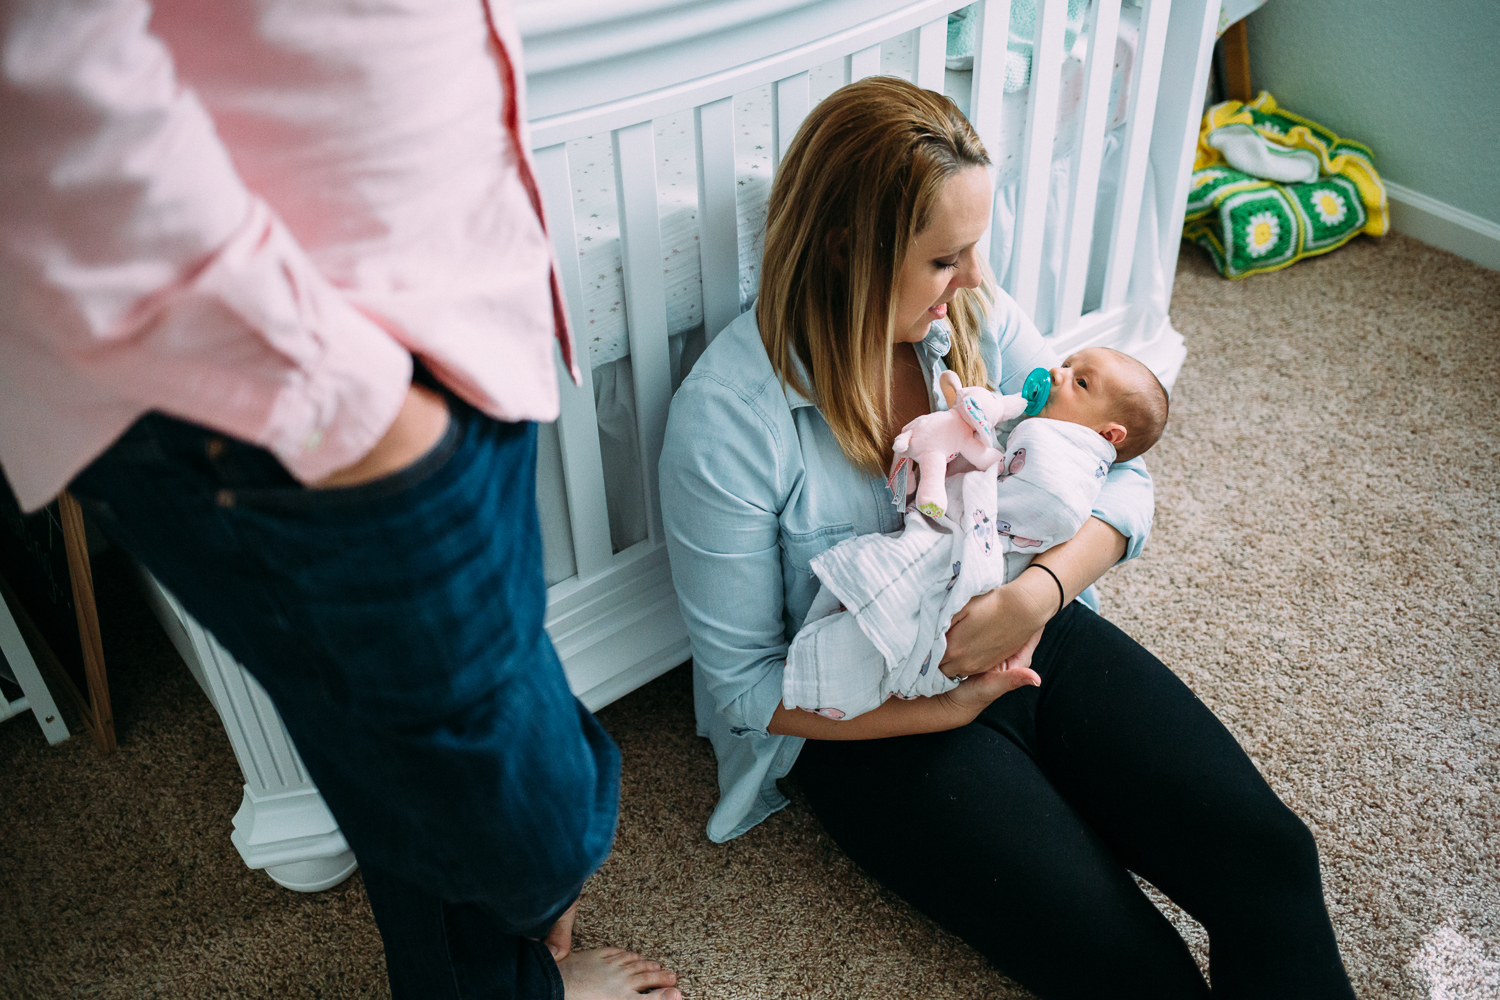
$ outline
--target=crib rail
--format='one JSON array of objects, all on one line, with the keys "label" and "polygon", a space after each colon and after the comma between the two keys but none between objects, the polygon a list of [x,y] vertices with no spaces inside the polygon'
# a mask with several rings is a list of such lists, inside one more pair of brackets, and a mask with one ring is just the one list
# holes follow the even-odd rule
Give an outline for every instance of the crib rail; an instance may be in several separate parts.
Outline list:
[{"label": "crib rail", "polygon": [[[1095,42],[1090,43],[1084,74],[1084,109],[1079,140],[1076,144],[1070,172],[1070,183],[1061,276],[1056,285],[1057,302],[1053,313],[1058,330],[1064,331],[1074,325],[1081,314],[1090,252],[1106,122],[1106,113],[1114,45]],[[1113,40],[1118,33],[1120,0],[1095,0],[1091,8],[1087,34],[1090,39]]]},{"label": "crib rail", "polygon": [[1151,143],[1153,116],[1142,113],[1142,109],[1150,109],[1156,106],[1171,0],[1149,0],[1143,11],[1139,56],[1142,65],[1156,69],[1144,75],[1132,90],[1127,108],[1127,131],[1122,154],[1121,197],[1117,198],[1112,223],[1113,241],[1109,255],[1102,297],[1102,309],[1115,310],[1124,304],[1138,225],[1140,217],[1141,200]]},{"label": "crib rail", "polygon": [[[611,538],[594,392],[585,350],[583,386],[565,381],[557,433],[566,495],[566,517],[576,573],[550,589],[548,623],[576,690],[595,708],[687,657],[686,640],[665,562],[657,472],[673,381],[663,275],[654,118],[692,111],[705,336],[710,340],[740,313],[740,225],[737,201],[735,95],[768,85],[772,97],[770,161],[773,172],[813,103],[812,72],[840,59],[845,83],[881,72],[881,43],[914,32],[914,81],[933,90],[945,89],[946,17],[966,0],[704,0],[687,8],[667,0],[623,0],[607,23],[585,17],[587,5],[566,0],[524,0],[517,9],[526,43],[534,146],[541,190],[557,250],[564,294],[580,329],[585,315],[567,142],[589,136],[611,134],[632,385],[646,527],[646,539],[617,553]],[[1165,56],[1174,0],[1144,0],[1112,215],[1105,224],[1095,220],[1121,0],[1094,0],[1090,14],[1082,116],[1073,147],[1066,203],[1049,209],[1067,1],[1041,0],[1035,35],[1012,250],[1002,284],[1029,314],[1037,310],[1050,209],[1063,263],[1051,295],[1051,334],[1061,345],[1093,333],[1127,313],[1134,251],[1140,218],[1148,162],[1169,161],[1174,172],[1168,201],[1186,193],[1175,177],[1188,141],[1192,95],[1177,98],[1171,128],[1157,128],[1164,64],[1175,88],[1203,80],[1203,42],[1175,64]],[[982,0],[967,108],[980,135],[993,150],[1002,123],[1007,29],[1013,0]],[[1217,0],[1175,0],[1189,15],[1178,33],[1200,33],[1217,11]],[[1090,261],[1100,253],[1108,260],[1101,293],[1085,308]],[[635,659],[625,672],[601,660],[601,637],[612,637],[611,654]]]},{"label": "crib rail", "polygon": [[[1097,195],[1099,191],[1113,58],[1120,20],[1121,0],[1093,0],[1085,33],[1089,49],[1083,73],[1083,110],[1069,165],[1068,193],[1060,206],[1049,206],[1060,74],[1063,52],[1066,3],[1045,3],[1037,20],[1013,254],[1002,284],[1028,315],[1042,313],[1052,319],[1044,328],[1061,348],[1096,338],[1101,325],[1120,322],[1136,247],[1137,228],[1151,146],[1166,27],[1171,11],[1171,0],[1143,0],[1134,71],[1131,75],[1123,147],[1114,181],[1114,211],[1103,233],[1106,268],[1102,291],[1089,317],[1084,315],[1085,288],[1095,248]],[[1062,264],[1050,291],[1050,309],[1040,310],[1039,278],[1049,211],[1062,214],[1052,222],[1061,242],[1057,255]]]},{"label": "crib rail", "polygon": [[716,333],[733,321],[740,312],[739,277],[740,273],[736,170],[734,140],[733,97],[725,97],[694,108],[697,151],[697,171],[700,267],[702,276],[705,330]]},{"label": "crib rail", "polygon": [[[608,129],[612,136],[632,373],[648,528],[647,546],[660,546],[662,526],[655,478],[672,386],[662,279],[653,116],[692,108],[696,130],[700,247],[706,329],[710,337],[738,316],[740,267],[734,139],[733,96],[766,83],[773,87],[773,166],[811,108],[811,68],[841,57],[846,82],[874,74],[880,70],[880,41],[920,28],[919,78],[941,85],[947,13],[963,4],[957,0],[925,0],[902,4],[827,37],[712,73],[700,79],[555,112],[530,123],[542,192],[559,256],[564,293],[574,317],[584,316],[566,142]],[[579,582],[608,572],[623,554],[611,551],[591,384],[564,387],[564,406],[558,430],[567,490],[568,516]],[[555,106],[560,98],[544,93],[541,103]],[[550,67],[573,69],[554,59]]]}]

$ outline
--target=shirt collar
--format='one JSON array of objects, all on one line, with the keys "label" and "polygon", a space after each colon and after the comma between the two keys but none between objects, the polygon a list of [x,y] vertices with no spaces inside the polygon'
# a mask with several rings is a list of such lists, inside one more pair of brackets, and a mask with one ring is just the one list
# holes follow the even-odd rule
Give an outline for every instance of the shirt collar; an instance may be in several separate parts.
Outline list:
[{"label": "shirt collar", "polygon": [[[817,408],[815,400],[805,395],[794,386],[793,381],[789,378],[783,381],[783,387],[787,402],[790,410],[811,406]],[[789,352],[791,371],[787,374],[795,374],[797,381],[806,386],[809,392],[813,391],[813,384],[808,371],[797,351],[794,349]]]},{"label": "shirt collar", "polygon": [[921,348],[928,356],[930,360],[945,358],[951,349],[951,331],[947,324],[936,322],[930,325],[927,335],[920,343]]},{"label": "shirt collar", "polygon": [[917,346],[926,379],[929,398],[933,412],[948,409],[945,397],[937,386],[937,374],[943,366],[942,361],[948,354],[951,348],[951,331],[945,323],[934,323],[929,328],[928,334]]}]

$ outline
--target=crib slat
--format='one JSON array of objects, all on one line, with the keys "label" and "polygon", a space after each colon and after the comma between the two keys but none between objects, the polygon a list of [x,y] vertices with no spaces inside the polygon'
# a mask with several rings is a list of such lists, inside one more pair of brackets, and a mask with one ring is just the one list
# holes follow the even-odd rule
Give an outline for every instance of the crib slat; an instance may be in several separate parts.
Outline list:
[{"label": "crib slat", "polygon": [[1054,335],[1064,334],[1080,317],[1087,279],[1095,216],[1095,209],[1118,27],[1120,0],[1095,0],[1089,16],[1088,34],[1089,46],[1085,73],[1084,110],[1081,136],[1074,151],[1071,163],[1068,230],[1063,248],[1061,276],[1057,291],[1054,328]]},{"label": "crib slat", "polygon": [[662,539],[657,466],[661,452],[671,392],[671,381],[657,186],[654,124],[650,120],[615,130],[612,135],[620,227],[625,298],[633,382],[649,537],[655,543]]},{"label": "crib slat", "polygon": [[811,108],[811,80],[809,72],[803,72],[778,81],[772,85],[773,170],[778,167],[798,128]]},{"label": "crib slat", "polygon": [[945,74],[947,21],[945,17],[923,25],[918,31],[915,74],[915,83],[920,87],[942,93]]},{"label": "crib slat", "polygon": [[1185,210],[1192,183],[1192,170],[1203,114],[1202,99],[1212,67],[1219,3],[1215,0],[1177,0],[1167,29],[1150,156],[1155,215],[1148,224],[1156,229],[1158,261],[1168,301],[1173,290]]},{"label": "crib slat", "polygon": [[607,569],[613,557],[591,369],[582,319],[585,315],[566,145],[561,143],[535,151],[536,175],[558,261],[559,277],[575,331],[575,349],[582,380],[577,387],[559,365],[561,407],[558,429],[571,533],[578,578],[585,579]]},{"label": "crib slat", "polygon": [[1067,2],[1063,0],[1042,0],[1034,41],[1028,100],[1028,117],[1024,136],[1015,238],[1007,289],[1026,315],[1034,315],[1036,310],[1059,96]]},{"label": "crib slat", "polygon": [[[998,155],[1001,118],[1003,107],[1006,43],[1011,5],[1011,0],[980,0],[973,14],[978,20],[975,33],[976,45],[972,70],[969,117],[982,142],[991,155]],[[995,259],[996,253],[993,244],[1000,236],[993,225],[993,211],[990,224],[979,243],[980,252],[989,260]],[[943,55],[946,59],[946,19],[943,23]],[[991,181],[995,178],[998,168],[997,163],[989,169]]]},{"label": "crib slat", "polygon": [[849,68],[849,82],[857,81],[881,73],[881,50],[879,44],[858,51],[849,56],[847,60]]},{"label": "crib slat", "polygon": [[1156,106],[1172,0],[1145,0],[1135,65],[1135,79],[1128,101],[1126,134],[1121,159],[1121,175],[1118,187],[1101,308],[1112,309],[1125,303],[1134,256]]},{"label": "crib slat", "polygon": [[[976,46],[972,74],[969,118],[987,149],[993,154],[1000,148],[998,137],[1003,104],[1006,46],[1011,0],[981,0],[973,15],[979,19],[976,28]],[[946,48],[946,25],[943,44]]]},{"label": "crib slat", "polygon": [[740,313],[739,269],[733,110],[733,98],[726,98],[696,108],[699,247],[701,266],[705,331],[709,342]]}]

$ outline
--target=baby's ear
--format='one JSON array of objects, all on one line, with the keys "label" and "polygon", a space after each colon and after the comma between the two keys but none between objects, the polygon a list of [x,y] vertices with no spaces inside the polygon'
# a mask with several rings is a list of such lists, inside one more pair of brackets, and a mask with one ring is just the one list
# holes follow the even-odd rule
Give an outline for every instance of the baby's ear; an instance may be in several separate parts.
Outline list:
[{"label": "baby's ear", "polygon": [[939,386],[950,409],[956,405],[959,390],[962,386],[959,377],[952,370],[944,370],[939,377]]},{"label": "baby's ear", "polygon": [[1100,429],[1099,433],[1118,450],[1127,436],[1127,430],[1123,425],[1116,422],[1110,422]]}]

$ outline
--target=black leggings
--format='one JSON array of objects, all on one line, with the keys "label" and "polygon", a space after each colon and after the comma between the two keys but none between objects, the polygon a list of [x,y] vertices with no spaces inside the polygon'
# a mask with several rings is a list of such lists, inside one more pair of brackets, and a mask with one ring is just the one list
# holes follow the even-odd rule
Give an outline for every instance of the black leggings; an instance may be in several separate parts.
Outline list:
[{"label": "black leggings", "polygon": [[1006,694],[969,725],[953,731],[880,740],[807,742],[792,773],[830,835],[867,872],[978,949],[998,968],[1046,1000],[1207,997],[1210,992],[1181,937],[1132,880],[1131,871],[1155,885],[1208,929],[1214,998],[1353,998],[1323,899],[1316,845],[1308,828],[1277,798],[1229,732],[1175,675],[1127,635],[1076,602],[1049,624],[1032,662],[1044,683]]}]

